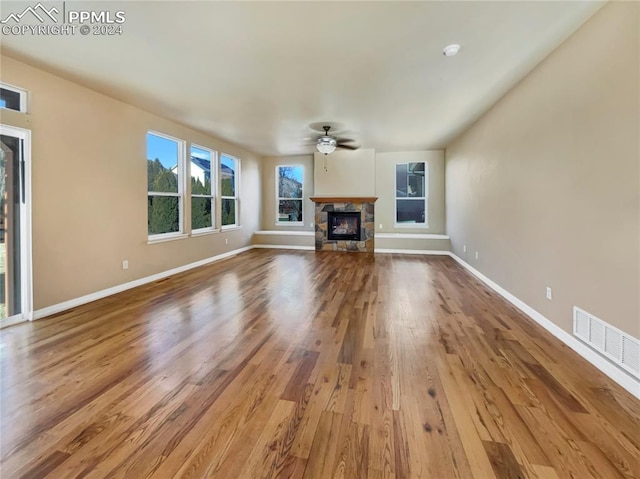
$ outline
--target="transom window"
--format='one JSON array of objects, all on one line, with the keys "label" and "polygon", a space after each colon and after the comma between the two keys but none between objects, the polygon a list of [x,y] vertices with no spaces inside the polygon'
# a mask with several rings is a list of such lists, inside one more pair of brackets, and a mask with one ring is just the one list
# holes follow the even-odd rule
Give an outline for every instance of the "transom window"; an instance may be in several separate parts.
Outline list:
[{"label": "transom window", "polygon": [[215,220],[212,211],[215,211],[215,187],[216,155],[213,151],[203,147],[192,145],[190,149],[191,198],[191,229],[196,232],[213,229]]},{"label": "transom window", "polygon": [[427,171],[425,162],[414,162],[410,163],[400,163],[396,164],[396,191],[395,195],[396,211],[396,226],[416,226],[425,227],[427,224],[427,197],[426,184]]},{"label": "transom window", "polygon": [[184,158],[185,142],[160,133],[148,132],[147,137],[148,215],[148,236],[153,237],[182,233],[183,229],[182,212],[184,169]]},{"label": "transom window", "polygon": [[0,83],[0,108],[8,109],[26,113],[26,104],[27,92],[19,88],[8,85],[4,83]]},{"label": "transom window", "polygon": [[239,225],[238,218],[238,193],[240,164],[240,160],[231,156],[223,153],[220,160],[221,199],[221,224],[222,228],[234,227]]},{"label": "transom window", "polygon": [[289,166],[284,165],[276,167],[276,201],[277,205],[276,220],[276,224],[287,225],[303,225],[303,176],[304,168],[300,165]]}]

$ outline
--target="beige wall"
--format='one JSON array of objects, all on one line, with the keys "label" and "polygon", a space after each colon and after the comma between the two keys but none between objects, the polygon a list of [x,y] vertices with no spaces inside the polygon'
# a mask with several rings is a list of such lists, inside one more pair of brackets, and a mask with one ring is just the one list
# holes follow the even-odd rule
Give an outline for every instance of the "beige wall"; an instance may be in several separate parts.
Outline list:
[{"label": "beige wall", "polygon": [[[607,5],[553,53],[446,150],[446,187],[447,225],[454,253],[568,332],[572,332],[572,307],[576,305],[636,337],[640,337],[640,298],[639,91],[639,5],[635,2],[612,2]],[[545,286],[553,288],[553,301],[545,300]]]},{"label": "beige wall", "polygon": [[[375,163],[376,167],[376,185],[375,192],[378,197],[376,204],[376,232],[419,233],[441,234],[445,232],[445,198],[444,151],[440,150],[428,151],[376,153]],[[395,228],[395,185],[396,163],[426,162],[428,173],[428,198],[427,209],[428,227]]]},{"label": "beige wall", "polygon": [[[313,155],[302,155],[300,156],[266,157],[262,159],[262,176],[261,229],[266,230],[297,231],[305,230],[313,232],[314,210],[314,205],[309,198],[314,195],[314,176]],[[276,225],[276,203],[275,199],[276,191],[276,167],[286,165],[302,165],[304,169],[303,184],[303,216],[304,226],[294,226]]]},{"label": "beige wall", "polygon": [[329,155],[324,155],[318,152],[314,152],[314,196],[339,196],[370,197],[375,196],[375,150],[364,148],[354,151],[346,150],[337,150]]},{"label": "beige wall", "polygon": [[[33,240],[33,267],[34,309],[38,309],[248,245],[253,232],[259,228],[260,166],[258,157],[237,147],[128,105],[7,57],[2,56],[1,80],[27,89],[30,93],[30,111],[28,115],[2,111],[1,123],[32,129]],[[220,233],[151,245],[147,245],[146,132],[151,129],[239,157],[241,161],[241,229]],[[129,260],[129,269],[123,272],[120,262]]]}]

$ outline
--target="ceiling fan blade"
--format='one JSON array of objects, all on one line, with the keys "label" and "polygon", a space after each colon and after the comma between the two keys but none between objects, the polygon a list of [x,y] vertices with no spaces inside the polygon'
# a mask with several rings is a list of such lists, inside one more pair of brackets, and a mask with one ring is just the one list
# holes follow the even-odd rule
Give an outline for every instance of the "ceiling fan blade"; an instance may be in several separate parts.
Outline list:
[{"label": "ceiling fan blade", "polygon": [[335,138],[338,143],[352,143],[356,141],[352,139],[346,138],[337,137]]},{"label": "ceiling fan blade", "polygon": [[360,146],[343,144],[339,143],[337,146],[337,148],[339,148],[351,150],[356,150],[360,148]]}]

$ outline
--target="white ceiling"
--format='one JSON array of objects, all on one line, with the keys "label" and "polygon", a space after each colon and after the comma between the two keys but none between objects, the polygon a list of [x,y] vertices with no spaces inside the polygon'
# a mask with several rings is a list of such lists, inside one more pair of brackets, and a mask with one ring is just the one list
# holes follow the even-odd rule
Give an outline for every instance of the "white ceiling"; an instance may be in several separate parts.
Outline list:
[{"label": "white ceiling", "polygon": [[[311,135],[310,123],[329,121],[341,123],[362,146],[383,151],[416,150],[442,148],[483,113],[603,5],[602,1],[418,2],[182,2],[178,1],[126,2],[83,2],[85,9],[126,12],[122,36],[2,36],[2,51],[136,106],[203,131],[263,155],[309,154],[313,148],[302,140]],[[457,42],[463,47],[456,57],[447,58],[442,55],[443,46]],[[2,1],[1,17],[25,7]],[[81,2],[66,2],[68,8],[80,9]]]}]

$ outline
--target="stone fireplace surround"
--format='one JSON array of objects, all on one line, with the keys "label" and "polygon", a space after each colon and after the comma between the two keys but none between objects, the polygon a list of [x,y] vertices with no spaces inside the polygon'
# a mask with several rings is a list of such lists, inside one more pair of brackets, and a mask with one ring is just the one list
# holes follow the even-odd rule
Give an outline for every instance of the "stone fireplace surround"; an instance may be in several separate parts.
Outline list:
[{"label": "stone fireplace surround", "polygon": [[[365,252],[374,253],[375,231],[375,205],[376,197],[313,197],[309,198],[315,203],[315,251],[324,251]],[[343,212],[361,212],[361,228],[360,241],[348,240],[328,240],[328,211]]]}]

